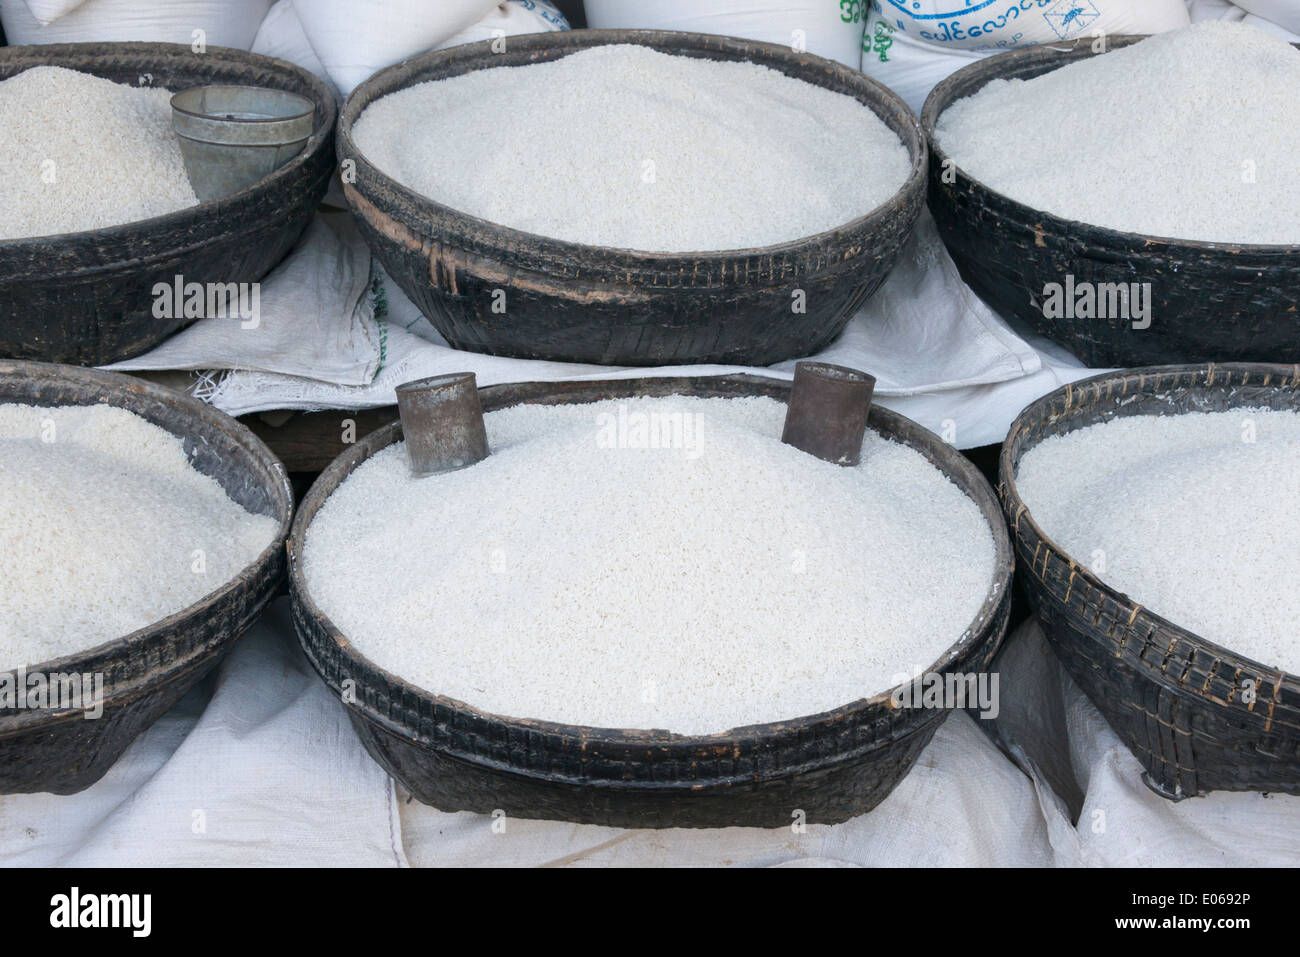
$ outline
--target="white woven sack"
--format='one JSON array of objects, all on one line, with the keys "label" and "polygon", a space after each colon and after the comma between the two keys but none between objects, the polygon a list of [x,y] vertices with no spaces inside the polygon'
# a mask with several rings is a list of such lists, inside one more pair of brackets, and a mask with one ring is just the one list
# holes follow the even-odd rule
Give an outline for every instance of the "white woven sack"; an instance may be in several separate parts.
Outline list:
[{"label": "white woven sack", "polygon": [[1236,5],[1253,15],[1277,25],[1293,34],[1300,34],[1300,0],[1237,0]]},{"label": "white woven sack", "polygon": [[728,35],[794,47],[856,67],[860,61],[859,50],[867,7],[867,0],[719,0],[703,3],[698,0],[585,0],[585,11],[589,26],[602,29],[631,28],[670,30]]},{"label": "white woven sack", "polygon": [[0,0],[0,17],[8,44],[19,45],[81,42],[140,41],[193,44],[200,41],[206,45],[249,49],[261,23],[269,10],[272,0],[87,0],[77,3],[70,0]]},{"label": "white woven sack", "polygon": [[[1292,43],[1300,43],[1300,13],[1294,18],[1287,17],[1289,23],[1293,19],[1297,21],[1289,28],[1280,23],[1249,12],[1244,7],[1225,0],[1188,0],[1188,10],[1192,23],[1198,23],[1207,20],[1218,20],[1243,23],[1277,36]],[[1294,0],[1293,7],[1300,12],[1300,0]],[[1261,9],[1268,4],[1260,4]]]},{"label": "white woven sack", "polygon": [[394,63],[435,47],[476,22],[498,6],[497,0],[392,0],[377,4],[363,4],[348,0],[293,0],[294,9],[311,45],[332,80],[344,96],[375,72]]},{"label": "white woven sack", "polygon": [[478,21],[438,45],[440,49],[459,45],[504,37],[536,33],[561,31],[569,29],[569,24],[561,12],[547,0],[505,0]]}]

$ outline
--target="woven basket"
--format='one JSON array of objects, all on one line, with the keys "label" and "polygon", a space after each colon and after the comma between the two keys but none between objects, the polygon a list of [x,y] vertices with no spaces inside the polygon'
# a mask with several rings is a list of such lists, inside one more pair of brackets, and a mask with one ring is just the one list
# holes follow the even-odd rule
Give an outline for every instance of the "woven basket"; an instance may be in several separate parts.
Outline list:
[{"label": "woven basket", "polygon": [[[1071,351],[1089,367],[1125,367],[1209,361],[1300,362],[1300,246],[1228,244],[1179,240],[1121,232],[1058,217],[1010,199],[967,175],[940,145],[934,129],[941,114],[951,103],[973,94],[994,79],[1029,79],[1092,55],[1092,39],[1020,49],[974,62],[948,77],[931,91],[922,112],[922,124],[930,144],[929,203],[942,237],[964,280],[1001,314],[1010,315]],[[1139,330],[1126,318],[1047,318],[1040,309],[1046,283],[1063,283],[1072,274],[1076,283],[1108,284],[1151,283],[1151,325]],[[1111,50],[1146,38],[1117,35],[1106,40]]]},{"label": "woven basket", "polygon": [[186,609],[124,637],[53,661],[27,664],[26,672],[100,674],[104,676],[103,714],[87,720],[82,709],[44,710],[0,707],[0,794],[48,791],[63,795],[83,790],[102,777],[132,741],[180,699],[220,659],[260,613],[279,586],[284,568],[284,547],[294,504],[286,470],[259,439],[237,421],[186,395],[122,375],[48,364],[0,360],[0,402],[52,407],[105,404],[127,410],[182,438],[195,468],[217,480],[232,499],[253,513],[273,516],[279,524],[275,539],[237,576]]},{"label": "woven basket", "polygon": [[155,282],[171,285],[179,275],[188,283],[238,283],[259,281],[288,254],[306,228],[325,193],[331,172],[335,100],[320,80],[294,64],[238,50],[210,46],[201,55],[185,45],[152,43],[84,43],[0,48],[0,80],[34,66],[53,65],[97,75],[117,82],[176,90],[213,82],[273,87],[302,94],[316,103],[316,128],[300,154],[265,179],[233,195],[149,219],[91,231],[0,241],[0,356],[99,366],[141,354],[196,320],[188,317],[158,318],[153,314]]},{"label": "woven basket", "polygon": [[[422,55],[380,71],[352,92],[341,111],[338,135],[339,162],[355,162],[355,181],[344,188],[364,237],[393,279],[455,349],[513,357],[641,366],[710,363],[761,366],[817,352],[838,336],[853,313],[883,282],[916,222],[924,202],[926,150],[917,119],[894,93],[854,69],[786,47],[714,35],[621,30],[556,32],[511,38],[504,52],[494,52],[491,40]],[[780,245],[720,252],[649,253],[565,242],[493,224],[455,210],[405,188],[370,164],[352,139],[352,127],[370,102],[413,85],[489,68],[518,66],[554,60],[583,49],[614,43],[638,44],[668,53],[725,61],[751,61],[859,100],[900,136],[912,159],[909,177],[896,195],[874,211],[827,232]],[[806,292],[806,313],[791,311],[791,292],[799,288]],[[494,312],[501,289],[506,291],[507,317]]]},{"label": "woven basket", "polygon": [[[302,562],[302,543],[313,518],[335,488],[362,462],[402,437],[398,422],[369,435],[326,469],[301,505],[289,543],[290,586],[296,632],[309,660],[334,692],[354,691],[348,713],[369,753],[417,799],[444,810],[505,811],[508,815],[627,827],[788,826],[799,809],[810,823],[834,823],[870,810],[904,777],[947,714],[946,710],[893,708],[889,691],[825,713],[704,736],[577,726],[499,716],[418,688],[370,663],[324,615],[307,589]],[[997,550],[995,579],[975,620],[930,672],[983,672],[1002,641],[1008,622],[1012,565],[1010,545],[991,487],[962,455],[911,421],[875,406],[869,426],[920,451],[978,504],[994,533]],[[524,403],[563,404],[642,396],[789,396],[789,382],[741,375],[712,378],[644,379],[495,386],[480,391],[485,412]]]},{"label": "woven basket", "polygon": [[[1109,586],[1052,541],[1037,524],[1016,488],[1015,475],[1022,455],[1044,439],[1119,417],[1219,411],[1249,407],[1300,410],[1300,366],[1243,364],[1153,367],[1104,375],[1063,387],[1029,406],[1014,423],[1001,453],[999,494],[1011,528],[1022,584],[1050,643],[1067,669],[1145,768],[1144,780],[1159,794],[1175,800],[1216,790],[1300,792],[1300,678],[1233,653],[1146,609]],[[1248,682],[1253,682],[1254,700],[1242,700]]]}]

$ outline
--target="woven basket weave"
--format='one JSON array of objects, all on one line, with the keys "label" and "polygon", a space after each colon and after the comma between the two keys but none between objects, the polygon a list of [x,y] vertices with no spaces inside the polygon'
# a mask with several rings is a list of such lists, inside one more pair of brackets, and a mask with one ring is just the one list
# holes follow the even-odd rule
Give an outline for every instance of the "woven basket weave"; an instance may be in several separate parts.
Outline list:
[{"label": "woven basket weave", "polygon": [[1119,417],[1260,408],[1300,410],[1300,366],[1249,364],[1153,367],[1104,375],[1064,387],[1030,405],[1014,423],[1001,453],[999,493],[1011,528],[1022,584],[1052,647],[1070,673],[1145,768],[1144,780],[1158,793],[1174,800],[1218,790],[1300,792],[1300,678],[1233,653],[1146,609],[1109,586],[1052,541],[1036,523],[1016,487],[1015,474],[1022,455],[1045,439]]}]

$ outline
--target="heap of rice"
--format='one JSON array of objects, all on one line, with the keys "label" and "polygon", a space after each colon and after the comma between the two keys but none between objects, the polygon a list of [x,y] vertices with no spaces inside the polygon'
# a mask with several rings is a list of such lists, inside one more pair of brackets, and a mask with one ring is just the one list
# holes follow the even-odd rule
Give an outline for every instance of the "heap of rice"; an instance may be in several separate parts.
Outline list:
[{"label": "heap of rice", "polygon": [[673,398],[558,406],[522,405],[486,415],[491,456],[463,471],[412,479],[402,442],[371,456],[334,491],[314,518],[304,540],[304,574],[311,597],[361,655],[418,686],[497,714],[577,724],[704,734],[823,712],[890,689],[932,664],[963,637],[989,592],[995,569],[994,536],[977,505],[917,451],[868,431],[861,466],[846,468],[821,461],[780,441],[785,405],[771,399]]},{"label": "heap of rice", "polygon": [[1300,49],[1251,26],[1211,20],[1076,62],[1028,80],[996,80],[947,108],[935,123],[938,142],[963,172],[1011,199],[1064,218],[1118,230],[1178,239],[1230,243],[1300,245],[1300,126],[1295,115],[1300,98]]},{"label": "heap of rice", "polygon": [[0,240],[100,229],[175,212],[198,202],[185,170],[179,142],[172,128],[169,90],[134,87],[60,67],[39,66],[0,82],[0,177],[6,185],[0,197]]},{"label": "heap of rice", "polygon": [[357,147],[377,168],[409,188],[454,209],[500,225],[576,243],[658,252],[712,251],[754,247],[796,240],[843,225],[886,202],[905,182],[912,168],[904,143],[871,110],[856,100],[753,63],[717,61],[665,54],[634,44],[588,48],[551,62],[483,70],[408,87],[369,104],[352,129]]},{"label": "heap of rice", "polygon": [[1183,628],[1269,666],[1300,675],[1300,553],[1300,413],[1244,408],[1236,411],[1165,416],[1127,416],[1048,438],[1021,456],[1015,483],[1030,514],[1046,535],[1110,586]]},{"label": "heap of rice", "polygon": [[35,664],[83,650],[126,635],[184,609],[236,577],[274,540],[278,524],[273,517],[252,514],[230,499],[217,481],[191,466],[180,438],[125,410],[102,405],[52,408],[0,403],[0,633],[0,669]]}]

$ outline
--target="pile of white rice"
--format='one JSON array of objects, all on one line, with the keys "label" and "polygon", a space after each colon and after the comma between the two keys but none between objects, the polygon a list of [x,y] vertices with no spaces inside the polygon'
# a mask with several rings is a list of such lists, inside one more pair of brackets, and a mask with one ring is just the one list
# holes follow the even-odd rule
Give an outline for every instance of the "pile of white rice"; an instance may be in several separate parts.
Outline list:
[{"label": "pile of white rice", "polygon": [[826,711],[887,690],[932,664],[963,636],[991,589],[995,560],[994,536],[975,503],[918,452],[868,432],[859,468],[830,465],[780,442],[785,405],[770,399],[698,399],[677,397],[554,407],[524,405],[486,415],[491,456],[466,470],[411,479],[404,444],[393,445],[365,462],[335,490],[312,522],[305,539],[304,571],[311,596],[360,653],[392,674],[490,712],[558,722],[703,734]]},{"label": "pile of white rice", "polygon": [[169,90],[133,87],[64,68],[37,66],[0,82],[0,180],[6,185],[0,196],[0,240],[106,228],[170,213],[198,203],[186,173],[178,140],[172,129]]},{"label": "pile of white rice", "polygon": [[121,637],[184,609],[234,578],[273,541],[278,524],[272,517],[251,514],[229,498],[219,484],[190,465],[180,438],[129,412],[104,405],[52,408],[0,403],[0,637],[0,669],[40,663]]},{"label": "pile of white rice", "polygon": [[1065,218],[1123,231],[1180,239],[1245,244],[1300,244],[1300,49],[1251,26],[1210,20],[1074,63],[1029,80],[996,80],[946,109],[935,124],[939,144],[965,173],[1016,201]]},{"label": "pile of white rice", "polygon": [[519,67],[488,69],[400,90],[369,105],[353,127],[356,145],[375,166],[404,185],[447,206],[500,225],[578,243],[657,252],[710,251],[754,247],[795,240],[840,226],[883,204],[903,185],[910,171],[910,156],[897,135],[859,101],[752,63],[716,61],[669,55],[636,45],[610,45],[583,50],[556,61]]},{"label": "pile of white rice", "polygon": [[1037,525],[1079,563],[1092,569],[1104,582],[1156,613],[1201,636],[1266,665],[1300,675],[1300,419],[1300,413],[1243,409],[1231,412],[1122,417],[1045,440],[1022,456],[1016,475],[1017,488]]}]

